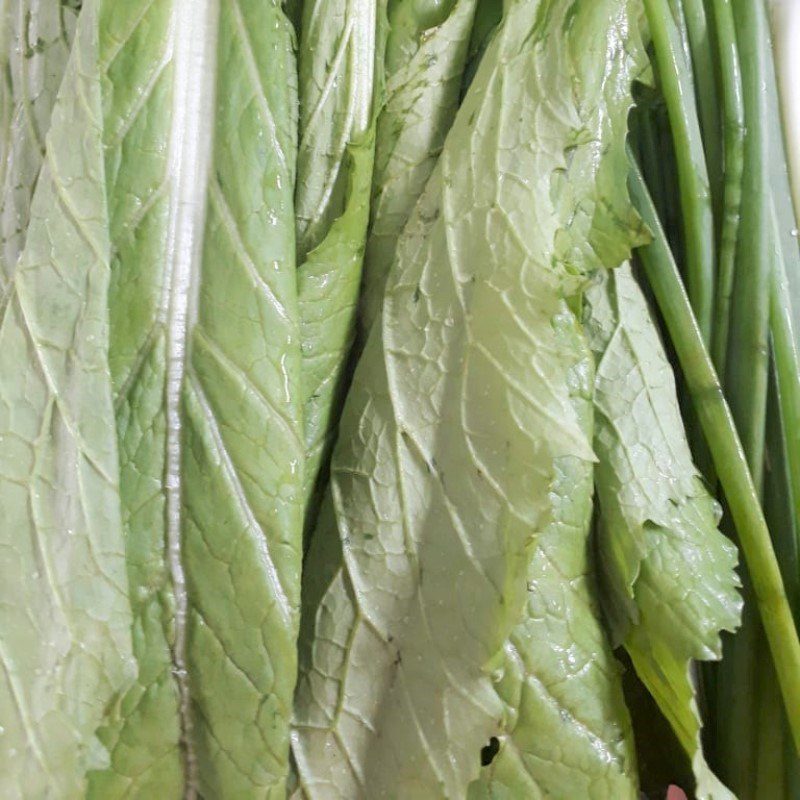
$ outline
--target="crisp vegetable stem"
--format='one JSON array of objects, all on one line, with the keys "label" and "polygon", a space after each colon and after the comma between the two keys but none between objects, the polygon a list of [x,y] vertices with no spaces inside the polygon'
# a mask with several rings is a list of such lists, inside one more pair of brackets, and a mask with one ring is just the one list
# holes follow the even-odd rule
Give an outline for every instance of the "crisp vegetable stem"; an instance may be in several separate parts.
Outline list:
[{"label": "crisp vegetable stem", "polygon": [[[749,0],[733,0],[732,7],[742,71],[742,89],[746,126],[743,148],[743,168],[742,189],[746,202],[742,204],[735,265],[726,370],[724,387],[757,491],[761,498],[764,481],[767,390],[769,370],[770,288],[773,273],[768,121],[769,110],[767,84],[769,71],[766,22],[762,3]],[[769,696],[761,694],[767,685],[758,676],[771,667],[764,655],[757,614],[752,606],[752,594],[745,593],[746,605],[741,634],[727,644],[719,675],[719,698],[718,751],[733,788],[745,797],[759,797],[758,786],[774,785],[769,755],[759,745],[764,730],[768,727]],[[751,705],[739,701],[746,687],[754,687],[755,695]],[[771,719],[772,726],[781,729],[779,713]],[[773,545],[784,531],[773,531]]]},{"label": "crisp vegetable stem", "polygon": [[[775,76],[768,75],[767,90],[771,96],[769,109],[770,153],[785,154],[785,159],[772,157],[773,164],[779,168],[772,171],[772,219],[773,251],[771,255],[774,265],[771,288],[771,335],[786,462],[787,492],[791,499],[794,541],[793,552],[800,546],[800,434],[800,336],[798,312],[800,297],[800,254],[798,248],[796,224],[799,199],[798,170],[800,155],[800,103],[794,102],[793,81],[800,72],[795,39],[800,28],[800,4],[795,0],[771,0],[766,4],[771,13],[772,37],[765,31],[760,45],[774,57]],[[800,575],[795,566],[795,578],[800,582]],[[793,763],[800,768],[800,760],[795,759]],[[789,166],[785,174],[780,167]],[[790,200],[794,193],[796,203]]]},{"label": "crisp vegetable stem", "polygon": [[162,302],[168,334],[168,363],[166,379],[166,463],[165,467],[166,531],[170,570],[174,588],[175,608],[173,656],[180,703],[181,745],[184,755],[185,787],[183,800],[194,800],[198,792],[198,766],[191,693],[188,677],[188,647],[189,603],[183,551],[183,530],[182,443],[185,437],[182,420],[186,364],[189,336],[196,312],[195,287],[198,278],[197,267],[206,214],[206,196],[196,188],[207,184],[212,139],[209,126],[202,123],[212,115],[215,36],[219,11],[213,3],[201,2],[175,6],[175,62],[174,120],[169,152],[172,186],[167,248],[168,270]]},{"label": "crisp vegetable stem", "polygon": [[762,15],[756,11],[757,4],[746,0],[742,4],[734,3],[734,17],[737,23],[738,43],[743,62],[742,81],[747,129],[744,144],[743,192],[748,201],[742,207],[732,300],[726,374],[724,387],[757,489],[761,492],[764,461],[765,418],[769,362],[769,325],[771,210],[769,169],[769,147],[766,126],[768,107],[763,89],[766,78],[766,54],[760,44],[765,25]]},{"label": "crisp vegetable stem", "polygon": [[648,113],[638,113],[632,116],[632,123],[636,125],[633,137],[637,144],[638,155],[642,169],[647,181],[653,201],[661,218],[666,218],[667,192],[663,171],[663,150],[660,146],[659,139],[659,132],[654,114],[651,109],[643,109]]},{"label": "crisp vegetable stem", "polygon": [[682,0],[697,93],[697,106],[712,193],[712,199],[715,218],[721,217],[721,200],[723,192],[723,169],[722,142],[718,134],[720,119],[720,110],[715,65],[716,49],[712,42],[713,32],[703,0]]},{"label": "crisp vegetable stem", "polygon": [[784,447],[786,455],[792,511],[796,525],[800,520],[800,355],[797,344],[798,340],[794,325],[791,303],[791,296],[775,213],[773,208],[772,221],[772,260],[770,325],[780,412],[783,425]]},{"label": "crisp vegetable stem", "polygon": [[687,285],[690,298],[704,341],[709,344],[711,337],[714,296],[714,228],[711,195],[691,71],[667,0],[644,0],[645,7],[653,43],[661,88],[665,99],[675,145],[681,201],[683,210],[687,267]]},{"label": "crisp vegetable stem", "polygon": [[721,484],[725,492],[751,577],[762,622],[767,635],[796,747],[800,750],[800,645],[769,532],[736,428],[675,263],[638,167],[634,164],[631,172],[630,187],[632,198],[642,217],[653,233],[653,241],[637,251],[668,329],[690,393],[708,443]]},{"label": "crisp vegetable stem", "polygon": [[677,34],[676,42],[680,44],[683,54],[683,59],[688,68],[692,62],[692,56],[688,30],[685,12],[682,0],[666,0],[672,13],[672,19],[675,25],[675,30]]},{"label": "crisp vegetable stem", "polygon": [[716,289],[712,354],[718,375],[724,382],[730,320],[730,309],[742,190],[743,156],[745,121],[741,73],[733,15],[730,0],[713,0],[713,14],[719,58],[719,71],[721,83],[724,150],[724,171],[723,212],[720,236],[717,285]]}]

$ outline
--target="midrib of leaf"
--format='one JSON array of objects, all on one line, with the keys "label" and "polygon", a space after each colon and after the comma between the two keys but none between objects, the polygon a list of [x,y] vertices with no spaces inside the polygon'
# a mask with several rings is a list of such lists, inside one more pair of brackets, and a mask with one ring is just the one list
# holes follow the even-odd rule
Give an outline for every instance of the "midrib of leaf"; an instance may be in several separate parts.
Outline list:
[{"label": "midrib of leaf", "polygon": [[168,168],[171,183],[165,277],[161,311],[167,335],[166,418],[166,470],[165,477],[167,549],[175,600],[175,623],[173,655],[180,701],[179,708],[185,776],[185,799],[192,800],[197,796],[198,767],[194,741],[187,667],[187,635],[188,598],[182,552],[181,465],[182,416],[181,398],[185,374],[189,331],[196,313],[196,293],[206,210],[206,201],[213,128],[214,81],[216,62],[216,38],[219,9],[217,0],[176,0],[172,20],[174,80],[171,136],[169,145]]},{"label": "midrib of leaf", "polygon": [[372,0],[352,0],[352,12],[359,22],[355,29],[353,53],[353,63],[351,77],[354,109],[351,135],[351,139],[363,135],[369,123],[372,109],[375,61],[376,5]]}]

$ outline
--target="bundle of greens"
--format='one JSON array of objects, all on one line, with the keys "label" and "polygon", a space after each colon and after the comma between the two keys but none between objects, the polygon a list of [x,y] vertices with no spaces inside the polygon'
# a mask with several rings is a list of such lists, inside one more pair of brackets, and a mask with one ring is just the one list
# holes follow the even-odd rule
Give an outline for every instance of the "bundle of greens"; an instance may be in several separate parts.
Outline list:
[{"label": "bundle of greens", "polygon": [[778,109],[791,64],[779,39],[773,52],[765,0],[318,0],[281,5],[273,0],[6,0],[0,3],[0,186],[0,795],[4,798],[184,798],[633,800],[664,797],[671,782],[701,800],[793,798],[800,787],[800,649],[795,621],[800,607],[800,262],[788,165],[796,164],[794,116]]}]

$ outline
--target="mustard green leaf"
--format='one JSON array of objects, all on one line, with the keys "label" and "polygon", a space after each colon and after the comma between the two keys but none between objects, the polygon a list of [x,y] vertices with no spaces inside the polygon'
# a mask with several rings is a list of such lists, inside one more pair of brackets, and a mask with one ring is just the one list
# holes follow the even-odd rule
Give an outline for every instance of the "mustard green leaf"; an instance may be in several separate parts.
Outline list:
[{"label": "mustard green leaf", "polygon": [[[372,329],[346,402],[332,464],[330,489],[307,561],[309,571],[323,564],[318,578],[308,577],[293,747],[298,773],[298,797],[463,797],[480,770],[480,747],[505,730],[506,709],[491,680],[491,669],[502,661],[502,648],[522,612],[531,545],[553,516],[551,490],[560,458],[592,459],[592,451],[569,395],[569,371],[577,359],[554,323],[569,311],[565,298],[582,290],[588,274],[616,253],[627,255],[637,222],[626,199],[624,144],[631,64],[626,48],[639,34],[618,36],[628,12],[617,4],[517,1],[490,45],[448,135],[441,156],[401,236],[378,323]],[[623,178],[614,185],[612,172],[621,162]]]},{"label": "mustard green leaf", "polygon": [[298,262],[302,263],[308,254],[322,243],[335,219],[341,216],[348,204],[349,190],[348,148],[365,136],[373,115],[375,72],[381,65],[376,62],[376,39],[378,28],[379,3],[374,0],[323,0],[303,5],[298,59],[300,104],[296,205]]},{"label": "mustard green leaf", "polygon": [[[498,752],[469,790],[469,800],[498,800],[502,798],[563,798],[593,797],[638,800],[635,756],[631,723],[622,693],[620,671],[602,625],[589,538],[593,509],[593,461],[570,456],[558,461],[552,488],[553,519],[537,537],[527,575],[527,600],[523,614],[505,646],[505,660],[496,689],[507,706],[507,730],[498,737]],[[594,360],[576,318],[565,314],[559,325],[566,342],[571,344],[575,361],[569,378],[573,403],[588,437],[593,431]]]},{"label": "mustard green leaf", "polygon": [[363,291],[360,312],[361,339],[365,339],[379,312],[387,277],[395,257],[397,241],[433,170],[458,107],[461,82],[475,10],[475,0],[449,0],[443,3],[432,1],[400,0],[390,5],[384,70],[385,78],[385,96],[377,122],[375,163],[370,214],[370,228],[365,251]]},{"label": "mustard green leaf", "polygon": [[306,531],[313,531],[318,505],[327,480],[327,469],[346,387],[350,352],[354,337],[368,220],[375,142],[375,117],[382,92],[380,88],[385,34],[385,4],[370,0],[329,0],[304,6],[299,57],[300,131],[297,184],[298,286],[300,308],[306,459],[305,463]]},{"label": "mustard green leaf", "polygon": [[302,526],[303,437],[293,198],[296,154],[296,83],[291,28],[278,5],[257,0],[133,0],[125,4],[104,0],[99,22],[104,115],[103,135],[112,255],[109,356],[119,442],[122,499],[138,681],[110,711],[99,735],[111,754],[110,766],[91,774],[90,798],[283,797],[288,764],[288,729],[295,678]]},{"label": "mustard green leaf", "polygon": [[712,773],[705,760],[700,739],[702,726],[695,695],[691,661],[717,659],[721,656],[720,631],[737,629],[742,605],[737,591],[736,548],[717,529],[720,511],[693,464],[678,405],[674,377],[644,297],[627,264],[601,279],[588,293],[588,328],[597,359],[595,448],[598,458],[596,480],[602,515],[598,547],[611,622],[616,641],[626,646],[638,674],[668,719],[694,767],[697,798],[730,798],[731,794]]},{"label": "mustard green leaf", "polygon": [[96,67],[98,46],[95,3],[87,4],[44,142],[44,156],[30,207],[30,222],[19,262],[10,280],[0,319],[0,580],[0,739],[0,795],[10,800],[49,797],[71,800],[84,795],[87,771],[109,762],[109,755],[94,736],[107,707],[130,683],[135,673],[131,652],[131,623],[119,497],[119,471],[108,353],[109,240],[102,149],[102,98]]},{"label": "mustard green leaf", "polygon": [[350,351],[354,340],[369,209],[370,190],[374,152],[374,127],[349,147],[350,175],[345,211],[332,224],[325,238],[309,255],[298,271],[298,284],[302,353],[305,447],[304,496],[306,500],[305,522],[307,530],[313,528],[317,508],[326,483],[327,469],[345,394]]},{"label": "mustard green leaf", "polygon": [[45,145],[55,98],[63,78],[75,30],[77,10],[53,0],[6,0],[0,7],[0,61],[2,68],[0,79],[0,123],[3,133],[0,140],[0,187],[3,196],[0,205],[0,262],[0,296],[17,263],[24,244],[30,218],[31,199],[42,166]]}]

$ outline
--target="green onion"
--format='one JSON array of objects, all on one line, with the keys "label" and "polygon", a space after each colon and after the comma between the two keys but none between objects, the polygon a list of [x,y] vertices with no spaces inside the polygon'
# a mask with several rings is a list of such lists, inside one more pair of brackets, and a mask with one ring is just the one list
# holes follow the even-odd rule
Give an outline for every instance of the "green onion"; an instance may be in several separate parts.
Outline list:
[{"label": "green onion", "polygon": [[675,145],[684,229],[687,263],[687,286],[692,305],[705,342],[709,344],[711,337],[715,274],[714,261],[714,227],[710,187],[690,66],[687,62],[679,31],[666,0],[645,0],[645,8],[652,38],[659,78],[666,103]]}]

